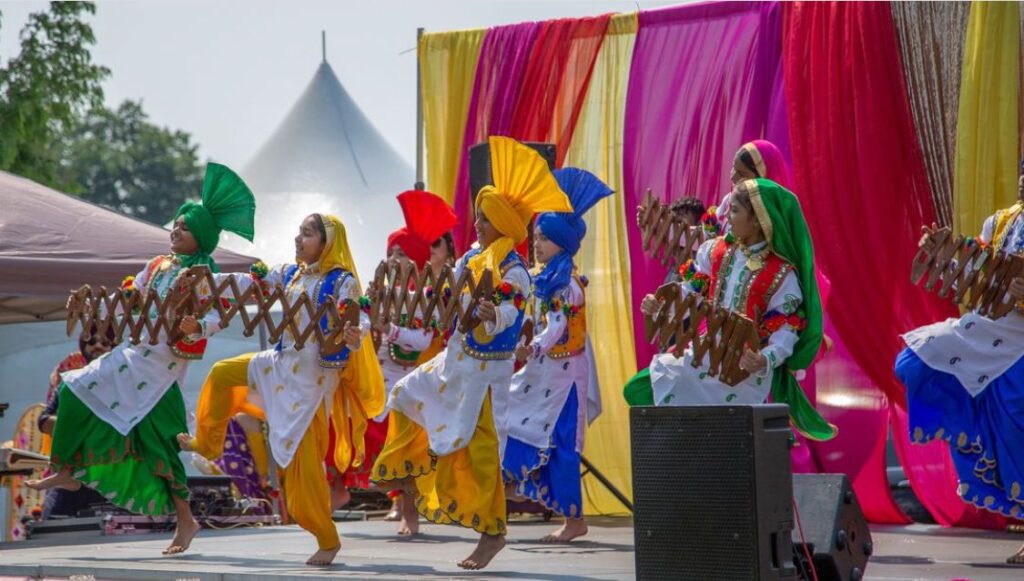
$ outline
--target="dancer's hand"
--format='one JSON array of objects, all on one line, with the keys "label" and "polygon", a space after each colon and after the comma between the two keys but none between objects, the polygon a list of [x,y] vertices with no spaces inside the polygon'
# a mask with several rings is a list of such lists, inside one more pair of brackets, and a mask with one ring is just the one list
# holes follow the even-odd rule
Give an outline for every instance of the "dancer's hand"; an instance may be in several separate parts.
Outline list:
[{"label": "dancer's hand", "polygon": [[767,367],[768,361],[766,357],[759,352],[755,352],[748,348],[746,348],[741,358],[740,363],[740,367],[750,373],[754,374],[762,372]]},{"label": "dancer's hand", "polygon": [[925,245],[929,237],[935,233],[939,228],[937,224],[933,222],[930,226],[928,225],[922,226],[921,231],[922,234],[918,244],[919,248]]},{"label": "dancer's hand", "polygon": [[641,303],[641,310],[644,315],[655,317],[662,307],[662,301],[657,298],[654,294],[648,294],[643,299]]},{"label": "dancer's hand", "polygon": [[496,308],[493,302],[485,299],[479,302],[477,310],[477,315],[482,321],[494,323],[497,319],[496,312]]},{"label": "dancer's hand", "polygon": [[533,350],[529,345],[520,345],[516,347],[514,354],[515,358],[518,362],[523,362],[527,360],[532,354]]},{"label": "dancer's hand", "polygon": [[350,350],[357,350],[361,343],[361,333],[359,328],[348,323],[346,323],[343,332],[343,340],[348,346]]},{"label": "dancer's hand", "polygon": [[179,329],[185,336],[189,336],[201,333],[201,326],[193,315],[185,315],[182,319],[179,325]]}]

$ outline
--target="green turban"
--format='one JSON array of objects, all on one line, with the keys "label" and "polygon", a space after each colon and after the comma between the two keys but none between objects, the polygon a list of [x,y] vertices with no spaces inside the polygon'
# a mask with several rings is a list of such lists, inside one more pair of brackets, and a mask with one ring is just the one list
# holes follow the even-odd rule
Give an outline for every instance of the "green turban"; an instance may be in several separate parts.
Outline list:
[{"label": "green turban", "polygon": [[218,244],[221,231],[228,230],[252,242],[254,234],[255,199],[253,193],[240,177],[226,166],[210,162],[206,169],[201,203],[190,201],[184,203],[179,209],[174,220],[183,217],[185,224],[199,245],[199,250],[196,254],[179,256],[184,266],[208,265],[215,273],[218,269],[212,255]]}]

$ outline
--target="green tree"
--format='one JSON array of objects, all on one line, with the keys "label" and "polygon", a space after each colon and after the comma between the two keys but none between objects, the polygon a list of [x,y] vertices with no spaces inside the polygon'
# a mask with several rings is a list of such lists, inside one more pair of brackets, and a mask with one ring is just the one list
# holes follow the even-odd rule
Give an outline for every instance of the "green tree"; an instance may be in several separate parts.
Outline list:
[{"label": "green tree", "polygon": [[87,200],[132,216],[158,224],[163,224],[172,219],[175,211],[186,198],[198,196],[202,188],[203,176],[197,154],[198,147],[188,133],[159,127],[150,122],[140,103],[127,100],[114,111],[103,107],[93,109],[72,131],[65,140],[64,159],[60,172],[61,180],[72,185],[68,190]]},{"label": "green tree", "polygon": [[87,2],[51,2],[48,11],[31,14],[20,34],[20,53],[0,68],[0,168],[54,187],[63,188],[69,184],[59,182],[57,176],[61,152],[56,146],[85,110],[103,105],[101,82],[111,74],[108,69],[92,62],[90,49],[95,43],[94,33],[84,17],[95,13],[95,4]]}]

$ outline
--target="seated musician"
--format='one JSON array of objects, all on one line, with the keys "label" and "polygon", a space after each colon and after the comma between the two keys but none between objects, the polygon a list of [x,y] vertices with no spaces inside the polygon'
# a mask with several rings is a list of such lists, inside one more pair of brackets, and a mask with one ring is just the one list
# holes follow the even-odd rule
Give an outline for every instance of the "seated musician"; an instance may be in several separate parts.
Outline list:
[{"label": "seated musician", "polygon": [[[730,309],[752,319],[762,340],[759,349],[746,348],[738,365],[751,375],[732,387],[710,375],[708,358],[693,365],[693,348],[687,347],[680,357],[670,353],[655,355],[650,367],[628,381],[623,394],[630,405],[716,405],[764,403],[770,393],[774,402],[789,404],[793,425],[803,434],[815,439],[829,439],[835,431],[811,406],[794,376],[794,371],[806,368],[814,360],[822,339],[822,312],[815,275],[813,249],[808,228],[795,195],[773,181],[761,178],[739,182],[734,188],[728,207],[731,234],[704,242],[692,263],[687,265],[681,285],[683,294],[698,293],[715,308]],[[646,296],[640,306],[646,316],[655,316],[664,305],[653,295]]]},{"label": "seated musician", "polygon": [[[959,478],[959,494],[965,503],[1015,519],[1024,517],[1024,423],[1024,331],[1024,277],[1010,283],[1009,296],[1017,302],[1014,312],[994,321],[974,311],[911,331],[903,336],[907,346],[897,357],[894,371],[906,387],[910,434],[913,442],[923,444],[940,438],[948,442]],[[1017,204],[996,213],[985,222],[979,242],[992,245],[995,251],[1024,255],[1024,166],[1022,162]],[[1024,565],[1023,546],[1007,562]]]}]

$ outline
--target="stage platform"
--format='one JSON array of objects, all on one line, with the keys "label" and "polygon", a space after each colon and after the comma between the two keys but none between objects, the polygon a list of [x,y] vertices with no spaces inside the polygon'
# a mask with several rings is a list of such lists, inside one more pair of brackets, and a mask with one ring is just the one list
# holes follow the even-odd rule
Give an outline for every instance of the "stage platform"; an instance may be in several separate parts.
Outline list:
[{"label": "stage platform", "polygon": [[[339,523],[344,545],[336,563],[328,569],[309,568],[302,563],[314,549],[313,537],[293,526],[201,532],[188,554],[165,558],[158,553],[169,543],[170,534],[158,533],[104,538],[97,532],[64,533],[23,542],[0,545],[0,580],[45,579],[109,580],[298,581],[351,579],[390,580],[463,578],[536,580],[540,581],[633,579],[633,532],[629,518],[596,518],[591,521],[589,536],[568,546],[546,546],[534,541],[554,527],[537,519],[510,525],[509,545],[484,572],[463,572],[454,565],[456,560],[468,554],[476,537],[470,530],[449,526],[422,525],[423,534],[415,540],[400,540],[393,536],[395,524],[378,520]],[[1003,560],[1024,541],[1024,535],[915,525],[905,527],[873,526],[876,554],[867,567],[867,580],[892,581],[970,579],[976,581],[1024,580],[1024,568],[1007,566]],[[680,550],[685,550],[686,540],[680,538]]]}]

